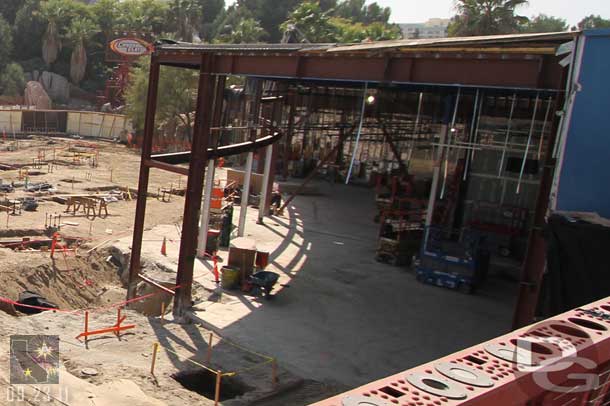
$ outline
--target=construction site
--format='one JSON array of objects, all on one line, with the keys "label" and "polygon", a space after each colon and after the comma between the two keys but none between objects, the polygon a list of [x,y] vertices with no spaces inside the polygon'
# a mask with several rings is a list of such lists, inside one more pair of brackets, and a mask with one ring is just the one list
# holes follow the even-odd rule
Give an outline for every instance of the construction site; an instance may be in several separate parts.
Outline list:
[{"label": "construction site", "polygon": [[[610,32],[600,31],[375,42],[352,45],[296,44],[226,45],[158,43],[151,52],[144,131],[134,134],[123,115],[66,111],[0,110],[0,259],[0,321],[3,333],[0,375],[0,405],[291,405],[346,406],[607,404],[609,388],[610,303],[605,262],[596,257],[607,242],[610,207],[601,186],[608,174],[600,169],[607,154],[603,103],[596,102],[608,86],[597,54],[610,46]],[[188,69],[199,73],[192,127],[168,134],[156,120],[160,73]],[[591,387],[570,374],[586,372],[597,378]],[[549,369],[551,388],[537,378]],[[562,245],[567,239],[580,248],[574,252]],[[573,363],[576,355],[595,365]]]}]

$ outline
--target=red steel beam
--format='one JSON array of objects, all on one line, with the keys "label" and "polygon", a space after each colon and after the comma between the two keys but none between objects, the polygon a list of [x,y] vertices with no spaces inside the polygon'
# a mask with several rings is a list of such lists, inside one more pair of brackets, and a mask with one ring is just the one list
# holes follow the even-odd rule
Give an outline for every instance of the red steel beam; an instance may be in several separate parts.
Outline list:
[{"label": "red steel beam", "polygon": [[[265,77],[283,79],[310,79],[352,81],[418,83],[422,84],[483,86],[561,89],[560,69],[557,57],[546,55],[522,54],[463,53],[446,51],[399,54],[371,55],[303,53],[280,54],[274,53],[218,53],[216,67],[213,73]],[[155,52],[162,64],[197,67],[199,63],[199,53],[195,51],[184,52],[160,49]]]},{"label": "red steel beam", "polygon": [[129,279],[127,295],[128,300],[134,298],[136,293],[137,279],[137,275],[140,270],[141,251],[144,228],[147,195],[150,171],[150,167],[146,163],[151,157],[153,141],[153,136],[155,128],[155,114],[156,110],[160,67],[157,57],[153,55],[151,59],[144,130],[142,145],[141,162],[139,178],[136,210],[129,273]]},{"label": "red steel beam", "polygon": [[216,77],[210,74],[214,63],[214,56],[209,54],[202,54],[201,59],[197,104],[189,169],[185,201],[176,283],[178,286],[175,292],[173,312],[176,320],[184,320],[186,312],[191,306],[191,298],[194,264],[196,257],[198,223],[203,192],[203,179],[208,158],[207,153],[211,135],[210,131],[213,114],[213,109],[222,109],[222,98],[213,105]]}]

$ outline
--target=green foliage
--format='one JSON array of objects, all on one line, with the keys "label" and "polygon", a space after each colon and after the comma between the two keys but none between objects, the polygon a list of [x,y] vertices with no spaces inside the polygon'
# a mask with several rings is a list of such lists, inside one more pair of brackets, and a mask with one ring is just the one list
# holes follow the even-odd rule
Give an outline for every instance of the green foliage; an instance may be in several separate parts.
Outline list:
[{"label": "green foliage", "polygon": [[9,23],[2,17],[0,15],[0,43],[3,45],[0,48],[0,68],[4,68],[10,60],[10,56],[12,52],[13,48],[13,39],[11,27]]},{"label": "green foliage", "polygon": [[586,17],[578,23],[578,28],[582,30],[589,29],[593,29],[610,28],[610,20],[605,19],[598,15],[591,15]]},{"label": "green foliage", "polygon": [[[336,10],[331,9],[325,13],[319,3],[310,1],[303,3],[292,12],[287,20],[282,24],[281,28],[284,32],[289,31],[296,31],[296,37],[313,43],[320,42],[330,42],[353,43],[365,41],[375,41],[397,39],[401,37],[401,31],[398,26],[382,21],[374,21],[367,23],[363,21],[355,21],[348,18],[336,16],[331,17],[330,14],[336,14]],[[358,0],[342,3],[337,7],[348,4],[361,12],[362,20],[366,20],[366,8],[363,1]],[[357,12],[355,18],[359,18]]]},{"label": "green foliage", "polygon": [[194,37],[195,31],[197,31],[199,26],[202,12],[201,6],[198,0],[172,0],[170,4],[168,16],[170,21],[171,31],[175,33],[175,38],[181,41],[192,42]]},{"label": "green foliage", "polygon": [[456,0],[456,7],[458,14],[452,18],[451,22],[448,28],[449,36],[471,36],[515,33],[519,31],[520,26],[524,25],[528,20],[527,18],[516,14],[516,10],[524,5],[528,4],[528,0]]},{"label": "green foliage", "polygon": [[391,9],[388,7],[381,7],[375,2],[368,5],[365,4],[365,0],[345,0],[339,3],[338,3],[334,10],[333,14],[338,17],[351,20],[355,22],[366,24],[376,23],[388,23],[391,13]]},{"label": "green foliage", "polygon": [[118,3],[119,17],[115,26],[116,30],[128,32],[134,31],[137,32],[149,32],[158,35],[165,31],[165,28],[168,24],[168,17],[169,5],[166,1],[160,0],[126,0]]},{"label": "green foliage", "polygon": [[263,30],[258,21],[251,18],[245,18],[237,22],[236,26],[233,27],[229,35],[219,36],[218,42],[242,44],[247,43],[260,43],[267,33]]},{"label": "green foliage", "polygon": [[333,25],[329,16],[321,10],[319,3],[311,1],[307,1],[298,6],[290,15],[288,19],[281,25],[282,32],[291,31],[296,31],[297,35],[309,42],[314,43],[334,42],[337,37],[337,33],[336,26]]},{"label": "green foliage", "polygon": [[523,26],[522,31],[532,33],[557,32],[566,31],[569,27],[566,20],[543,14],[533,17]]},{"label": "green foliage", "polygon": [[9,63],[0,74],[0,85],[3,95],[11,96],[15,96],[22,95],[24,91],[26,83],[24,72],[22,68],[19,64],[15,63]]},{"label": "green foliage", "polygon": [[73,83],[78,84],[82,81],[85,75],[87,66],[87,54],[85,46],[86,42],[90,40],[99,29],[99,27],[91,20],[87,18],[75,18],[72,22],[65,37],[72,42],[73,46],[70,63],[70,77]]},{"label": "green foliage", "polygon": [[16,14],[14,27],[13,28],[15,42],[19,44],[19,49],[15,54],[16,60],[29,60],[40,56],[40,52],[42,45],[42,38],[46,28],[46,23],[40,12],[40,0],[25,0],[23,5]]},{"label": "green foliage", "polygon": [[215,31],[217,22],[219,18],[223,14],[225,6],[225,0],[198,0],[201,9],[201,13],[199,27],[199,36],[204,41],[211,42],[214,38]]},{"label": "green foliage", "polygon": [[0,14],[10,25],[14,24],[17,12],[22,6],[25,0],[0,0]]},{"label": "green foliage", "polygon": [[99,0],[91,6],[92,13],[95,17],[95,20],[107,40],[115,28],[120,17],[119,0]]},{"label": "green foliage", "polygon": [[[164,96],[158,100],[156,115],[156,122],[160,123],[175,120],[189,128],[192,124],[190,113],[195,110],[198,72],[193,70],[161,67],[158,92]],[[131,81],[126,94],[126,114],[131,119],[136,131],[142,131],[144,126],[144,120],[148,86],[149,66],[148,58],[143,58],[133,69],[131,75]]]},{"label": "green foliage", "polygon": [[298,7],[303,2],[300,0],[237,0],[237,8],[246,8],[252,14],[252,18],[260,22],[261,26],[268,34],[268,42],[279,42],[284,34],[280,29],[280,26],[288,17],[291,11]]}]

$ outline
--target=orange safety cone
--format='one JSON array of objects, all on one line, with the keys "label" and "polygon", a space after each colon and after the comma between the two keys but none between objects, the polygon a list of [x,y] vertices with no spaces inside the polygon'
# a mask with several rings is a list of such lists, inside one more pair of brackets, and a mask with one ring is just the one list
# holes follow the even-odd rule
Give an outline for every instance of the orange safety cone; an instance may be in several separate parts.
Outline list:
[{"label": "orange safety cone", "polygon": [[165,256],[167,256],[166,243],[166,237],[164,237],[161,249],[161,254]]}]

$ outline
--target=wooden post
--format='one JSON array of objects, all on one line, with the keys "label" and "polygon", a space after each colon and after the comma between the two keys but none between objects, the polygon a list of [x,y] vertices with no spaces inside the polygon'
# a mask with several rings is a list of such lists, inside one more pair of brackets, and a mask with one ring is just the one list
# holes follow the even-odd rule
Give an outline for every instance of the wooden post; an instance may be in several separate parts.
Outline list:
[{"label": "wooden post", "polygon": [[[120,327],[121,321],[121,307],[118,307],[117,310],[117,327]],[[119,337],[120,339],[120,330],[117,329],[117,331],[115,333],[118,339]]]},{"label": "wooden post", "polygon": [[87,344],[88,339],[88,335],[86,334],[88,331],[89,313],[88,311],[85,311],[84,332],[85,334],[85,344]]},{"label": "wooden post", "polygon": [[215,390],[215,404],[213,405],[217,406],[219,405],[220,393],[221,385],[222,373],[219,369],[217,372]]},{"label": "wooden post", "polygon": [[153,345],[153,352],[151,364],[151,368],[150,372],[154,377],[154,370],[156,362],[157,353],[158,351],[159,343],[155,342]]},{"label": "wooden post", "polygon": [[211,361],[212,351],[212,347],[213,333],[210,333],[209,341],[208,345],[207,358],[206,358],[208,365]]},{"label": "wooden post", "polygon": [[276,387],[278,383],[277,368],[277,363],[275,357],[272,361],[272,382],[274,387]]},{"label": "wooden post", "polygon": [[164,320],[165,310],[165,303],[163,302],[161,302],[161,318],[162,322]]}]

